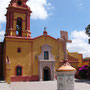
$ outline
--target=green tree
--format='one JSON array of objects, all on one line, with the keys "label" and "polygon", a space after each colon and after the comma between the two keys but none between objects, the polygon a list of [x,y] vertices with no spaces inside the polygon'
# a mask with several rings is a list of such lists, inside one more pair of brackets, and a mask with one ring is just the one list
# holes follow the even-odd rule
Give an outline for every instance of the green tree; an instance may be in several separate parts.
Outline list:
[{"label": "green tree", "polygon": [[84,29],[86,30],[85,32],[89,37],[90,35],[90,24]]}]

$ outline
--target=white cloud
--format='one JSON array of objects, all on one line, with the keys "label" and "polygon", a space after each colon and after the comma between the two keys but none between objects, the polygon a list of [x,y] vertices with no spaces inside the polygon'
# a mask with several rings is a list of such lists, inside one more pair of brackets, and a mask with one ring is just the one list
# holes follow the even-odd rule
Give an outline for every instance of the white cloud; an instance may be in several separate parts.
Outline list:
[{"label": "white cloud", "polygon": [[5,31],[1,30],[3,31],[0,31],[0,42],[3,41],[4,37]]},{"label": "white cloud", "polygon": [[67,45],[69,51],[72,52],[78,52],[83,54],[83,57],[90,57],[90,44],[88,44],[88,40],[89,38],[85,33],[85,31],[80,31],[74,30],[76,31],[71,32],[71,34],[70,38],[72,41],[73,42]]},{"label": "white cloud", "polygon": [[55,7],[52,7],[51,3],[48,3],[47,0],[28,0],[30,1],[26,3],[30,6],[33,13],[32,12],[31,18],[36,19],[45,19],[52,13],[48,13],[48,10],[50,10],[54,8]]},{"label": "white cloud", "polygon": [[[45,19],[49,16],[48,9],[49,7],[49,9],[53,9],[52,5],[50,4],[52,3],[48,3],[47,0],[29,0],[27,3],[30,7],[33,12],[31,17],[34,19]],[[11,0],[0,0],[0,22],[5,22],[6,18],[5,20],[6,8],[7,8],[9,3],[10,3]]]},{"label": "white cloud", "polygon": [[1,28],[1,22],[0,24],[0,30]]},{"label": "white cloud", "polygon": [[5,20],[6,8],[7,6],[8,8],[8,5],[10,1],[11,0],[0,0],[0,22],[4,22]]}]

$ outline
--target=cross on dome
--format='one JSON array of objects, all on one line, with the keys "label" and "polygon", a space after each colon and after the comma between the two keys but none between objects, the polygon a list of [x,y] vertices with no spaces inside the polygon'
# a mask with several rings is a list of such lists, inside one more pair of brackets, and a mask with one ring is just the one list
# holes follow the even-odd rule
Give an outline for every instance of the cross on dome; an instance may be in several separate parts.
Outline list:
[{"label": "cross on dome", "polygon": [[46,31],[47,27],[44,27],[44,31]]}]

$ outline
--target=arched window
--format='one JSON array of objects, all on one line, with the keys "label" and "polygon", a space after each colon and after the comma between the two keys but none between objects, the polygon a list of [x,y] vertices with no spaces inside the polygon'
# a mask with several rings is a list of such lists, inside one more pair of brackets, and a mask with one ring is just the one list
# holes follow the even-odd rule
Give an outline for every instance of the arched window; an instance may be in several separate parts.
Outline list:
[{"label": "arched window", "polygon": [[16,76],[21,76],[22,74],[22,67],[21,66],[17,66],[16,69]]},{"label": "arched window", "polygon": [[17,22],[16,29],[16,35],[18,36],[22,36],[22,19],[21,18],[17,18]]}]

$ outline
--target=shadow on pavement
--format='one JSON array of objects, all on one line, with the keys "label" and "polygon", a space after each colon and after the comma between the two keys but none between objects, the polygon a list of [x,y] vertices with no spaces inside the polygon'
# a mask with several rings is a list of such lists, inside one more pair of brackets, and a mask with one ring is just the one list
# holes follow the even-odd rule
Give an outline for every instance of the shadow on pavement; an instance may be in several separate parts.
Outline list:
[{"label": "shadow on pavement", "polygon": [[82,79],[75,79],[75,82],[80,83],[85,83],[90,84],[90,80]]}]

